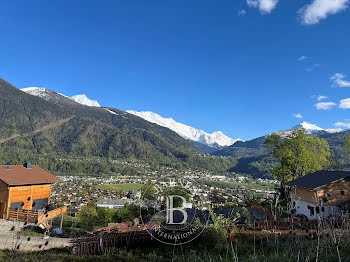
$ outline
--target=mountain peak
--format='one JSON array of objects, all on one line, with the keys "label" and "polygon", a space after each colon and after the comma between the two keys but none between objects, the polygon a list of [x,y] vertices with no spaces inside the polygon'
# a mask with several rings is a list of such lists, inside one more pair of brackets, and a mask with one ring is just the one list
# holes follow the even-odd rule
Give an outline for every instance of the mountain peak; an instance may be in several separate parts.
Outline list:
[{"label": "mountain peak", "polygon": [[164,118],[157,114],[150,111],[142,111],[140,112],[132,110],[128,110],[127,112],[134,115],[138,116],[148,121],[170,129],[172,130],[181,136],[186,139],[204,144],[209,146],[218,148],[226,146],[230,146],[240,139],[233,139],[225,135],[221,131],[217,131],[210,134],[187,125],[180,123],[176,122],[173,118]]},{"label": "mountain peak", "polygon": [[85,94],[77,95],[70,97],[67,96],[63,94],[57,93],[56,92],[46,88],[40,87],[29,87],[21,89],[21,91],[25,92],[31,95],[37,96],[43,98],[47,100],[51,100],[49,98],[54,94],[62,96],[75,102],[83,105],[95,107],[101,107],[99,103],[95,100],[92,100],[88,98]]},{"label": "mountain peak", "polygon": [[321,128],[316,125],[304,121],[302,122],[290,129],[290,130],[302,128],[309,132],[310,133],[316,133],[322,131],[329,133],[336,133],[341,132],[344,130],[340,128],[333,128],[335,129],[329,128],[331,129],[325,129]]},{"label": "mountain peak", "polygon": [[76,95],[71,97],[71,99],[78,103],[89,106],[97,107],[101,107],[99,103],[97,102],[99,101],[89,99],[85,94],[79,94],[81,95]]},{"label": "mountain peak", "polygon": [[308,131],[321,131],[325,130],[321,128],[316,125],[315,125],[304,121],[300,123],[291,129],[295,129],[302,128]]},{"label": "mountain peak", "polygon": [[31,95],[43,98],[47,100],[46,98],[51,95],[49,94],[54,92],[46,88],[42,87],[27,87],[20,90]]}]

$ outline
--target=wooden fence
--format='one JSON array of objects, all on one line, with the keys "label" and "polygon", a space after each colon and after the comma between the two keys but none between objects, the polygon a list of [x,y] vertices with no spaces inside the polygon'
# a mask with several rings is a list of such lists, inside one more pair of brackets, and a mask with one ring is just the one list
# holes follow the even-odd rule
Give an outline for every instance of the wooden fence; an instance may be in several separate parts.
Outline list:
[{"label": "wooden fence", "polygon": [[9,208],[8,217],[8,219],[14,219],[17,221],[19,221],[31,223],[36,223],[38,219],[39,212],[35,210],[27,210],[23,209]]},{"label": "wooden fence", "polygon": [[94,255],[106,253],[110,251],[115,248],[124,248],[129,249],[137,247],[144,244],[148,244],[154,241],[151,236],[147,230],[140,231],[120,232],[115,232],[99,234],[93,234],[83,237],[72,240],[73,246],[72,250],[75,255]]},{"label": "wooden fence", "polygon": [[30,210],[13,208],[9,208],[8,217],[8,219],[14,219],[17,221],[32,223],[36,224],[40,224],[46,221],[66,212],[68,207],[64,206],[59,208],[58,208],[48,212],[44,214],[40,214],[39,211],[35,210]]},{"label": "wooden fence", "polygon": [[63,207],[60,207],[51,211],[49,211],[46,213],[38,216],[38,219],[37,224],[40,224],[46,221],[64,213],[67,211],[67,207],[65,206],[61,206]]}]

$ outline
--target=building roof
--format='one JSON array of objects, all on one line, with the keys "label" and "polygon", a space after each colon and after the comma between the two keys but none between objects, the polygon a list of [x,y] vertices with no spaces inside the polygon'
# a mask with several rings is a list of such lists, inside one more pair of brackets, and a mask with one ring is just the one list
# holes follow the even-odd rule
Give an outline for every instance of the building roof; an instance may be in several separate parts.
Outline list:
[{"label": "building roof", "polygon": [[10,186],[29,185],[50,184],[62,181],[52,174],[46,171],[38,166],[33,165],[31,168],[27,168],[22,165],[0,165],[0,180]]},{"label": "building roof", "polygon": [[102,199],[98,201],[97,200],[96,205],[110,205],[123,206],[127,203],[134,202],[130,199]]},{"label": "building roof", "polygon": [[323,171],[318,171],[286,183],[287,186],[294,186],[308,189],[312,190],[332,183],[346,178],[350,177],[350,172],[342,171],[327,171],[321,170]]}]

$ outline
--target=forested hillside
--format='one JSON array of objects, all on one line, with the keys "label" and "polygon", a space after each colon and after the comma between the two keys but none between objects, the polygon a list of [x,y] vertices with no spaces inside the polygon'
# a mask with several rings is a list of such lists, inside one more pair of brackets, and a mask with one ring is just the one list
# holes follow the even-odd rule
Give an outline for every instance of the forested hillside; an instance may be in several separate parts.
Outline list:
[{"label": "forested hillside", "polygon": [[[231,168],[230,171],[247,173],[257,177],[271,177],[270,172],[271,170],[277,162],[270,153],[270,151],[265,143],[266,136],[264,136],[248,141],[239,141],[234,144],[219,151],[214,152],[213,155],[220,156],[229,156],[237,158],[237,165]],[[315,134],[319,137],[325,139],[329,145],[332,155],[332,163],[341,169],[345,169],[349,168],[350,159],[344,147],[345,140],[350,135],[350,131],[335,133],[330,133],[322,131]]]},{"label": "forested hillside", "polygon": [[[51,91],[44,97],[45,99],[27,94],[19,90],[5,81],[0,79],[0,162],[6,164],[17,164],[29,159],[33,159],[40,162],[50,160],[79,158],[94,159],[94,164],[115,159],[133,159],[155,165],[165,165],[174,166],[179,168],[184,167],[205,168],[219,170],[226,170],[234,165],[235,159],[209,158],[202,158],[199,153],[189,142],[170,130],[148,122],[140,118],[114,108],[98,108],[81,105],[61,95]],[[113,169],[107,165],[97,173],[108,172]],[[77,169],[81,170],[80,166],[71,169]],[[50,163],[46,164],[50,169]]]}]

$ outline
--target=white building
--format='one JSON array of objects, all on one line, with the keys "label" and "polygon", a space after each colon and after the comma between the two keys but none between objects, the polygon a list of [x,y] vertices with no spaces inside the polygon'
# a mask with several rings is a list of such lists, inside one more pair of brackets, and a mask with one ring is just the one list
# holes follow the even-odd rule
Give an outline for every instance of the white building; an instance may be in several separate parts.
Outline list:
[{"label": "white building", "polygon": [[97,207],[101,207],[111,209],[118,209],[123,208],[126,204],[130,204],[134,202],[132,199],[102,199],[98,201],[97,200],[96,205]]}]

